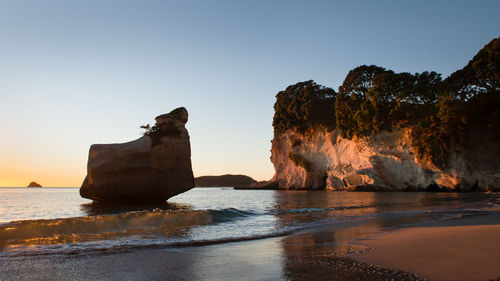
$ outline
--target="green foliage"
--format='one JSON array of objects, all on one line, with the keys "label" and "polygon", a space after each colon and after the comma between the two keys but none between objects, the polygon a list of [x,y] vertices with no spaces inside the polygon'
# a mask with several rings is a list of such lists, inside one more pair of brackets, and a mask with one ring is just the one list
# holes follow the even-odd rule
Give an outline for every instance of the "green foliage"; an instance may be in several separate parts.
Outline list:
[{"label": "green foliage", "polygon": [[394,125],[399,126],[413,125],[415,121],[423,118],[433,111],[434,104],[437,99],[439,86],[441,82],[440,75],[434,72],[417,73],[413,75],[409,73],[398,73],[373,65],[369,66],[363,65],[350,71],[339,90],[336,101],[335,108],[337,124],[337,128],[344,137],[351,138],[355,136],[367,136],[375,134],[383,130],[390,131]]},{"label": "green foliage", "polygon": [[149,125],[151,124],[148,124],[140,126],[140,128],[146,130],[143,132],[143,136],[147,136],[150,137],[152,146],[156,146],[156,145],[160,144],[161,140],[162,134],[159,127],[155,125],[153,126]]},{"label": "green foliage", "polygon": [[464,68],[457,71],[450,75],[445,81],[445,85],[444,94],[451,97],[452,99],[464,102],[471,100],[473,98],[485,93],[498,93],[500,90],[500,38],[496,38],[491,41],[482,49],[477,53],[474,57]]},{"label": "green foliage", "polygon": [[[451,139],[462,131],[480,127],[492,130],[500,136],[500,38],[496,38],[479,51],[464,68],[455,72],[443,81],[437,72],[407,73],[397,73],[375,65],[362,65],[350,71],[341,85],[337,94],[331,89],[316,84],[312,80],[295,84],[277,94],[273,124],[275,133],[281,133],[289,129],[305,132],[319,126],[330,130],[335,128],[346,138],[370,136],[384,130],[390,131],[395,127],[410,128],[413,143],[417,148],[419,157],[429,159],[439,166],[445,165],[448,144]],[[308,165],[295,155],[290,154],[290,159],[301,165]]]},{"label": "green foliage", "polygon": [[329,129],[335,129],[334,108],[334,103],[336,94],[334,90],[316,84],[314,81],[310,80],[287,87],[285,91],[280,91],[276,96],[276,102],[274,106],[275,112],[273,120],[273,126],[276,133],[282,133],[287,130],[292,128],[302,132],[304,132],[316,126],[322,126]]},{"label": "green foliage", "polygon": [[438,105],[439,117],[444,123],[448,131],[452,131],[456,128],[462,129],[466,127],[473,126],[484,125],[490,128],[500,130],[500,106],[500,38],[496,38],[479,51],[469,63],[462,69],[455,72],[448,77],[444,82],[443,88]]},{"label": "green foliage", "polygon": [[156,125],[152,126],[149,124],[144,125],[140,126],[140,128],[145,130],[143,133],[144,136],[146,136],[150,137],[151,141],[151,145],[154,146],[159,145],[161,142],[161,138],[165,136],[178,136],[182,133],[178,128],[173,125],[165,126],[161,128],[160,127]]}]

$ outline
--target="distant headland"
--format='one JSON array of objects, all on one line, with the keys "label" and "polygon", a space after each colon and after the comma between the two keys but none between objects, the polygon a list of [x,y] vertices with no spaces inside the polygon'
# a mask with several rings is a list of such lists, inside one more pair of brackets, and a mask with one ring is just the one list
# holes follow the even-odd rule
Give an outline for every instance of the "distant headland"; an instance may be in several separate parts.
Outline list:
[{"label": "distant headland", "polygon": [[250,185],[256,182],[253,178],[245,175],[237,175],[225,174],[227,175],[213,176],[201,176],[195,178],[195,187],[232,187],[245,186]]}]

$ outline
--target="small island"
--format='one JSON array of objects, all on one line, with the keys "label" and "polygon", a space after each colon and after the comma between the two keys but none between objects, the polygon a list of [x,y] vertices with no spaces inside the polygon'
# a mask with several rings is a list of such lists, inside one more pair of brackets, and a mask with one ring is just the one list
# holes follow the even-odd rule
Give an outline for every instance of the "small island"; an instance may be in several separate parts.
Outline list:
[{"label": "small island", "polygon": [[26,187],[35,187],[39,188],[43,186],[39,184],[38,183],[33,181],[34,182],[32,182]]},{"label": "small island", "polygon": [[248,176],[244,175],[237,175],[225,174],[227,175],[213,176],[201,176],[195,178],[195,187],[230,187],[247,186],[255,183],[256,181],[252,178]]}]

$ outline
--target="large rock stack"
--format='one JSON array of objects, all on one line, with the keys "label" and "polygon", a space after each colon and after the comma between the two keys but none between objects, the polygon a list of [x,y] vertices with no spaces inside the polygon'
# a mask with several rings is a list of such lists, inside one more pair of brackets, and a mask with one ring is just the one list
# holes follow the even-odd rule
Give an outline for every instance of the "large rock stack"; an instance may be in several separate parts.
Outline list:
[{"label": "large rock stack", "polygon": [[156,124],[146,132],[144,136],[134,141],[117,144],[95,144],[90,147],[87,169],[88,173],[80,189],[80,196],[97,201],[120,203],[127,203],[164,202],[171,197],[186,191],[194,187],[194,179],[192,171],[189,135],[185,127],[188,117],[187,109],[180,107],[167,114],[161,115],[155,118]]}]

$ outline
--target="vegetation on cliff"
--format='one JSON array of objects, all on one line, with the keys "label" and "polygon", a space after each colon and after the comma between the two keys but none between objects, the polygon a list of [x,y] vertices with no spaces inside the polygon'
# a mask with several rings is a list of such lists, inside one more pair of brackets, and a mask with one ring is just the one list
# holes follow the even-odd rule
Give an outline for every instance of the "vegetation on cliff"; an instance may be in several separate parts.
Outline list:
[{"label": "vegetation on cliff", "polygon": [[328,130],[336,129],[346,138],[370,136],[384,130],[390,131],[394,128],[410,128],[412,141],[418,151],[418,157],[427,158],[443,168],[446,164],[447,145],[451,139],[463,133],[476,129],[486,129],[491,133],[500,135],[500,38],[496,38],[479,51],[466,66],[442,80],[441,75],[435,72],[411,73],[397,73],[375,65],[363,65],[350,70],[337,93],[331,89],[317,84],[312,80],[291,85],[276,95],[275,111],[273,126],[276,134],[282,133],[289,129],[293,129],[303,133],[309,130],[322,127]]},{"label": "vegetation on cliff", "polygon": [[274,106],[275,112],[273,126],[277,132],[283,132],[290,128],[293,128],[304,132],[314,126],[320,125],[327,128],[335,129],[335,114],[334,108],[336,92],[332,89],[317,84],[311,80],[302,82],[287,87],[285,91],[281,91],[276,95],[277,100]]},{"label": "vegetation on cliff", "polygon": [[156,119],[161,118],[166,118],[169,120],[160,126],[158,123],[152,126],[148,124],[140,126],[141,129],[144,129],[143,136],[148,136],[151,140],[151,145],[154,146],[161,144],[161,138],[165,136],[171,136],[178,137],[182,134],[182,130],[178,126],[174,120],[175,119],[181,119],[186,118],[185,122],[187,122],[187,111],[184,107],[180,107],[173,110],[169,113],[161,115],[156,117]]}]

